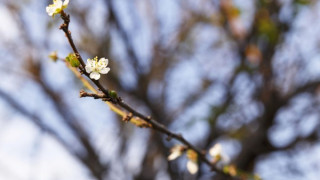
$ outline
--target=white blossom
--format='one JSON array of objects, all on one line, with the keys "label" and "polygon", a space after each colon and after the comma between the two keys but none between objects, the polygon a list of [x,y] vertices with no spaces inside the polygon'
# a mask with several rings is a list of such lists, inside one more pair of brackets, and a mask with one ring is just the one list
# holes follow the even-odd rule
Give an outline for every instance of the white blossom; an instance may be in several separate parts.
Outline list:
[{"label": "white blossom", "polygon": [[179,155],[180,157],[182,153],[179,151],[175,151],[171,152],[171,153],[168,157],[169,162],[170,161],[175,159],[179,157]]},{"label": "white blossom", "polygon": [[187,162],[187,168],[190,173],[193,174],[197,173],[199,168],[198,169],[198,165],[197,162],[190,160]]},{"label": "white blossom", "polygon": [[219,144],[215,144],[211,149],[210,147],[209,154],[213,157],[217,156],[221,154],[222,150],[221,144],[217,143]]},{"label": "white blossom", "polygon": [[46,7],[46,12],[47,12],[49,16],[53,16],[53,17],[57,14],[61,13],[62,10],[66,8],[67,8],[69,1],[70,0],[65,0],[63,3],[62,0],[53,0],[53,4],[50,4],[50,5]]},{"label": "white blossom", "polygon": [[228,164],[230,160],[228,156],[223,152],[221,144],[218,143],[216,144],[211,148],[210,147],[209,154],[214,158],[213,160],[216,164],[217,162],[219,166],[220,166]]},{"label": "white blossom", "polygon": [[169,161],[174,160],[183,154],[183,153],[185,149],[185,147],[181,145],[175,145],[175,146],[171,148],[171,152],[169,156],[168,155],[168,159]]},{"label": "white blossom", "polygon": [[85,69],[87,73],[90,73],[90,78],[93,79],[98,80],[100,78],[100,74],[106,74],[111,70],[109,69],[111,68],[107,67],[108,63],[108,59],[102,58],[98,59],[96,56],[94,59],[87,59],[87,63],[85,67]]}]

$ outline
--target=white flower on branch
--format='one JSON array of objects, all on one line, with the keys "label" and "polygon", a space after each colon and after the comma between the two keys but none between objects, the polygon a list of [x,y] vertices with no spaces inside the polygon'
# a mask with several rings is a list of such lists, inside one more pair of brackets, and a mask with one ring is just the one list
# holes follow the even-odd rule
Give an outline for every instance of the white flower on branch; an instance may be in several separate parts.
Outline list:
[{"label": "white flower on branch", "polygon": [[209,154],[214,158],[213,161],[215,163],[219,163],[221,165],[225,165],[229,163],[229,161],[230,161],[228,156],[223,152],[221,144],[217,143],[219,144],[215,144],[211,149],[210,147]]},{"label": "white flower on branch", "polygon": [[215,144],[211,149],[210,147],[209,154],[213,157],[220,155],[222,151],[222,147],[221,144],[217,143],[219,144]]},{"label": "white flower on branch", "polygon": [[46,7],[46,11],[48,14],[48,15],[53,17],[57,14],[61,13],[62,10],[67,8],[69,1],[70,0],[65,0],[63,3],[62,0],[53,0],[53,4],[50,4],[50,5]]},{"label": "white flower on branch", "polygon": [[111,68],[107,67],[108,63],[108,59],[102,58],[101,57],[98,61],[98,57],[93,58],[95,59],[87,59],[87,63],[85,67],[86,72],[89,73],[90,73],[90,78],[93,79],[98,80],[100,78],[100,74],[106,74],[111,70],[109,69]]},{"label": "white flower on branch", "polygon": [[198,168],[198,163],[192,160],[189,160],[187,163],[187,168],[190,173],[190,174],[194,174],[198,172],[199,166]]},{"label": "white flower on branch", "polygon": [[198,164],[198,154],[194,151],[195,150],[189,149],[187,151],[187,158],[189,159],[187,163],[187,169],[190,173],[191,174],[195,174],[197,173],[199,169]]},{"label": "white flower on branch", "polygon": [[174,160],[180,156],[182,155],[185,150],[185,147],[182,145],[174,145],[176,146],[172,147],[170,151],[171,151],[170,156],[169,154],[168,159],[169,161]]}]

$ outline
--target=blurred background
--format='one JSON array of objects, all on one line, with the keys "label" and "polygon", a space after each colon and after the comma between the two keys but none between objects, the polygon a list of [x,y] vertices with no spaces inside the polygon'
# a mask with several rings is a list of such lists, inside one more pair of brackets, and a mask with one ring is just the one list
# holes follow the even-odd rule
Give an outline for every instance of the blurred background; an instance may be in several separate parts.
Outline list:
[{"label": "blurred background", "polygon": [[[265,180],[317,180],[320,175],[320,85],[320,2],[315,0],[124,0],[71,0],[66,11],[71,15],[70,29],[83,58],[108,57],[111,71],[100,79],[105,87],[116,90],[123,99],[138,110],[164,124],[172,131],[181,133],[200,149],[207,150],[216,143],[221,143],[225,152],[239,169],[258,174]],[[129,123],[124,123],[100,100],[79,98],[79,90],[85,88],[63,62],[54,62],[47,57],[53,51],[57,51],[59,57],[66,57],[71,51],[64,34],[59,28],[62,21],[58,14],[54,19],[48,16],[44,8],[53,1],[19,0],[0,0],[0,179],[11,180],[101,180],[105,179],[120,180],[221,179],[205,165],[201,165],[198,175],[190,175],[186,169],[187,158],[183,157],[171,162],[166,161],[170,148],[179,142],[166,140],[165,136],[151,130],[138,128]]]}]

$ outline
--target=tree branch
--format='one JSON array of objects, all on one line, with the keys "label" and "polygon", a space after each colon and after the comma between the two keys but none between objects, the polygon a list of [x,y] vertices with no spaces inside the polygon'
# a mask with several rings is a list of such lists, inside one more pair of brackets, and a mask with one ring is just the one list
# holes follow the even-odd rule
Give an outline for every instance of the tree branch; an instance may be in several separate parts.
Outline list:
[{"label": "tree branch", "polygon": [[[169,137],[177,140],[183,144],[187,146],[188,149],[191,149],[198,154],[199,159],[211,167],[212,170],[227,177],[232,178],[229,174],[225,173],[219,169],[212,163],[206,158],[205,153],[204,153],[193,145],[188,141],[180,134],[174,133],[172,132],[163,125],[158,122],[154,120],[149,116],[146,116],[133,109],[132,107],[127,104],[119,97],[111,97],[109,94],[109,90],[105,88],[101,85],[99,81],[90,79],[99,89],[103,94],[102,95],[98,94],[99,95],[88,94],[82,93],[82,96],[86,97],[85,96],[85,95],[97,98],[101,98],[105,100],[108,100],[113,103],[120,106],[121,107],[132,114],[134,116],[138,117],[143,120],[151,124],[153,129],[164,134],[168,135]],[[70,16],[66,14],[66,13],[62,11],[61,16],[64,22],[60,27],[65,33],[70,45],[72,48],[74,52],[78,57],[82,66],[83,69],[85,66],[84,62],[75,45],[71,36],[71,32],[69,30]],[[80,68],[80,71],[89,78],[90,78],[88,73],[84,71]]]}]

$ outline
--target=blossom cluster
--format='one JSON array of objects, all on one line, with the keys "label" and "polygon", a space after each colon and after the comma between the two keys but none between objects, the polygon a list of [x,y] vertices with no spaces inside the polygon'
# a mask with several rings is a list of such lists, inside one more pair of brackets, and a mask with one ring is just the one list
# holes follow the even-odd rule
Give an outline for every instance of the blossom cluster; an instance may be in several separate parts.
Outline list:
[{"label": "blossom cluster", "polygon": [[[177,159],[179,157],[186,152],[188,160],[187,165],[187,170],[192,174],[193,174],[197,173],[199,168],[198,165],[198,156],[196,152],[190,149],[187,149],[185,146],[181,145],[176,145],[171,148],[171,152],[168,158],[169,161]],[[216,165],[217,165],[218,168],[222,168],[222,166],[227,165],[229,162],[229,157],[223,153],[222,148],[220,143],[216,144],[209,150],[209,155],[213,158],[212,163]]]}]

